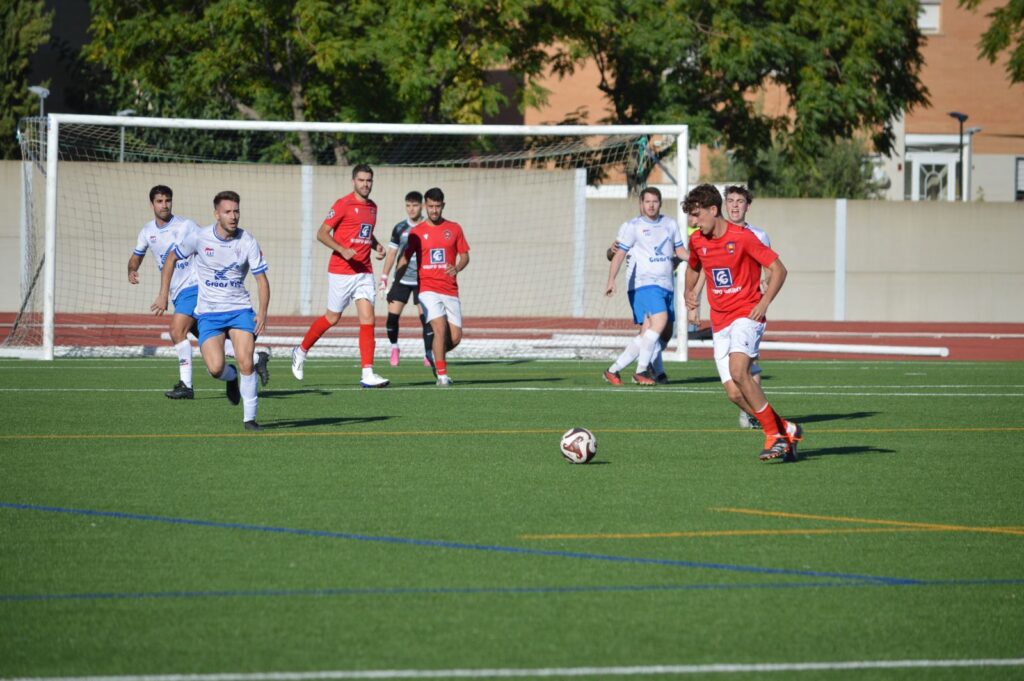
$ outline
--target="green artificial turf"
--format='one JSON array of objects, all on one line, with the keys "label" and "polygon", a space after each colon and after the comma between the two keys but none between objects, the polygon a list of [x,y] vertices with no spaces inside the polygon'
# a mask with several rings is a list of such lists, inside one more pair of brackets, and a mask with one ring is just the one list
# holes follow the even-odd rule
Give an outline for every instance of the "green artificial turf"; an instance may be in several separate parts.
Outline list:
[{"label": "green artificial turf", "polygon": [[[765,361],[765,387],[776,410],[806,428],[797,463],[759,463],[762,434],[740,428],[709,361],[669,365],[670,385],[651,388],[607,386],[597,363],[452,361],[453,388],[440,390],[418,362],[376,369],[393,380],[386,390],[359,390],[355,361],[309,359],[303,384],[292,379],[285,362],[275,359],[258,407],[262,433],[243,432],[241,408],[229,406],[220,384],[197,370],[195,401],[169,401],[161,394],[177,379],[173,359],[0,362],[0,678],[27,677],[352,670],[544,669],[583,667],[1024,658],[1024,365],[1006,363]],[[806,671],[796,679],[1021,679],[1024,666]],[[569,465],[557,451],[560,434],[575,425],[595,431],[599,453],[589,465]],[[713,674],[713,678],[790,677],[776,672]]]}]

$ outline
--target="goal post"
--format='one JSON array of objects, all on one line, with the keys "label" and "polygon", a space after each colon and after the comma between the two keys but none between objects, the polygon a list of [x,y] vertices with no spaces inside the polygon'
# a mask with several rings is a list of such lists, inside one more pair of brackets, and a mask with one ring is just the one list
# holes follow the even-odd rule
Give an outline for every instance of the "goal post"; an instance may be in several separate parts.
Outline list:
[{"label": "goal post", "polygon": [[[158,278],[152,263],[143,262],[141,285],[129,286],[124,270],[140,227],[153,218],[147,198],[150,186],[166,184],[174,190],[174,213],[203,225],[212,222],[212,196],[224,188],[242,194],[242,227],[253,232],[266,254],[272,288],[271,325],[261,342],[281,346],[293,344],[325,303],[327,250],[315,242],[315,234],[333,200],[351,191],[350,168],[368,161],[376,173],[372,199],[379,205],[375,237],[386,245],[393,225],[404,217],[404,193],[439,185],[446,193],[445,217],[463,224],[471,250],[471,266],[459,279],[468,335],[457,353],[465,357],[608,357],[619,351],[633,332],[623,290],[609,299],[602,294],[608,266],[603,254],[623,220],[638,214],[638,188],[651,183],[664,189],[663,212],[686,224],[679,203],[686,191],[688,134],[686,126],[509,126],[265,122],[51,114],[44,119],[24,119],[20,128],[24,165],[21,310],[9,310],[10,328],[0,343],[0,355],[48,359],[58,356],[163,354],[170,350],[153,343],[153,330],[166,324],[147,315]],[[315,164],[299,164],[286,152],[299,136],[318,143],[324,153]],[[316,347],[357,357],[355,337],[340,327]],[[678,291],[677,340],[669,356],[680,361],[687,358],[685,311]],[[416,344],[418,321],[409,311],[402,319],[402,343]],[[597,186],[629,186],[618,199],[603,199]],[[381,295],[376,306],[378,318],[387,314]]]}]

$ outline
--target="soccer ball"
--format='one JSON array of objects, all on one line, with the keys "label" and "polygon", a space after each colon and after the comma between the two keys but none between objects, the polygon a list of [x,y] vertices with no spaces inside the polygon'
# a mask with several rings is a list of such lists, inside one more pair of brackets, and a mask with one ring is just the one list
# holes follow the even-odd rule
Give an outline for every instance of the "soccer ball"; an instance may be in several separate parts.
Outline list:
[{"label": "soccer ball", "polygon": [[564,458],[573,464],[584,464],[592,460],[596,453],[596,438],[592,432],[585,428],[577,427],[564,432],[560,442],[560,450]]}]

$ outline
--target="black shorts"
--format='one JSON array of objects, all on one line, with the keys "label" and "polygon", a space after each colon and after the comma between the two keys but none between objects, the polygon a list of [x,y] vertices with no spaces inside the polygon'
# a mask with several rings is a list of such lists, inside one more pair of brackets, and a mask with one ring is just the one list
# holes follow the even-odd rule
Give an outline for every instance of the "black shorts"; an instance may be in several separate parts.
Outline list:
[{"label": "black shorts", "polygon": [[411,295],[414,304],[418,304],[418,286],[412,286],[404,284],[400,281],[395,281],[388,292],[386,298],[388,303],[397,301],[407,305]]}]

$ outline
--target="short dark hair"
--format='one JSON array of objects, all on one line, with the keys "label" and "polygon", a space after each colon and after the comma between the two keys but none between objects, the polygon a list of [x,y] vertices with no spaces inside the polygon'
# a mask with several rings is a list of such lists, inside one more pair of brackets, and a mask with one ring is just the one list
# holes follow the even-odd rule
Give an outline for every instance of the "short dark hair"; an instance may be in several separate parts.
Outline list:
[{"label": "short dark hair", "polygon": [[705,208],[716,207],[719,217],[722,212],[722,196],[719,191],[714,185],[705,183],[697,186],[688,193],[684,201],[683,206],[684,211],[688,214],[697,208]]},{"label": "short dark hair", "polygon": [[157,195],[162,195],[166,196],[170,199],[173,199],[173,193],[170,187],[163,185],[157,185],[152,187],[149,193],[149,199],[151,203],[154,201]]},{"label": "short dark hair", "polygon": [[655,196],[660,203],[662,200],[662,195],[660,190],[656,187],[652,187],[648,186],[643,189],[640,193],[641,202],[646,194],[650,194]]},{"label": "short dark hair", "polygon": [[212,201],[215,208],[224,200],[240,203],[240,197],[237,192],[229,190],[218,192]]},{"label": "short dark hair", "polygon": [[406,202],[410,202],[423,203],[423,194],[417,191],[411,191],[406,194],[405,199]]},{"label": "short dark hair", "polygon": [[739,194],[744,196],[748,205],[752,204],[754,198],[752,192],[744,186],[740,185],[727,185],[724,192],[725,197],[731,194]]},{"label": "short dark hair", "polygon": [[424,199],[431,200],[437,202],[443,203],[445,199],[443,191],[439,187],[435,187],[426,191],[424,195]]},{"label": "short dark hair", "polygon": [[360,163],[355,166],[352,171],[352,179],[355,179],[358,174],[362,172],[368,173],[373,176],[374,172],[370,165],[365,163]]}]

